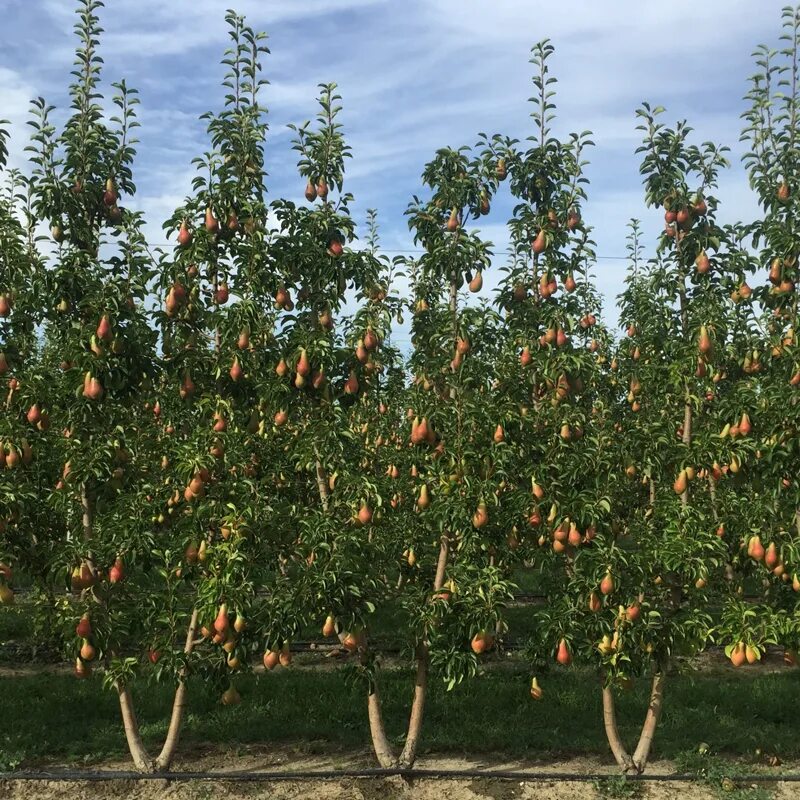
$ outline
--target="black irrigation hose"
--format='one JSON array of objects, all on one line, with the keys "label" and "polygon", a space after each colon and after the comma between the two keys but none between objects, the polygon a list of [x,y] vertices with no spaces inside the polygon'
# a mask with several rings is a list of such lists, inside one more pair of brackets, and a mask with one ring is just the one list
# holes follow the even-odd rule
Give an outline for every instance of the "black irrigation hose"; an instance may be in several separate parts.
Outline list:
[{"label": "black irrigation hose", "polygon": [[[128,771],[87,771],[67,770],[54,772],[36,771],[20,771],[0,773],[0,781],[104,782],[118,780],[142,781],[161,780],[177,782],[198,781],[281,782],[286,781],[360,779],[399,777],[408,780],[421,779],[444,780],[448,779],[497,780],[540,783],[561,781],[592,782],[618,778],[618,774],[555,772],[534,773],[510,770],[438,769],[375,769],[362,769],[256,772],[210,772],[206,771],[186,772],[140,773]],[[699,782],[703,777],[690,774],[672,774],[666,775],[643,774],[626,776],[626,780],[645,782]],[[779,775],[743,775],[732,779],[735,784],[752,783],[800,782],[800,774]]]}]

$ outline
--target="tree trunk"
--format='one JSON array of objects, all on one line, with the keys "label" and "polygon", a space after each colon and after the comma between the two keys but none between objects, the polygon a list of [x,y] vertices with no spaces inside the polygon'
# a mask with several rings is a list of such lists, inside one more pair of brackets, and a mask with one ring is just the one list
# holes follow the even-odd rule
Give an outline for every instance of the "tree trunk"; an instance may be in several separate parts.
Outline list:
[{"label": "tree trunk", "polygon": [[661,671],[655,674],[652,681],[648,708],[644,723],[636,749],[633,756],[633,761],[637,772],[642,773],[646,767],[655,733],[660,717],[663,706],[663,698],[665,673]]},{"label": "tree trunk", "polygon": [[380,697],[377,685],[373,682],[370,687],[368,698],[368,712],[370,731],[374,752],[381,768],[396,768],[398,761],[393,749],[387,738],[382,714]]},{"label": "tree trunk", "polygon": [[410,714],[406,740],[400,759],[400,765],[405,768],[410,768],[414,765],[423,722],[428,678],[429,659],[427,645],[423,642],[418,645],[416,656],[417,666],[413,701]]},{"label": "tree trunk", "polygon": [[612,685],[604,685],[602,690],[604,727],[608,742],[615,760],[625,773],[633,768],[632,760],[620,738],[616,717],[615,700]]},{"label": "tree trunk", "polygon": [[138,771],[144,773],[151,773],[155,771],[155,764],[147,752],[143,744],[138,723],[134,709],[131,695],[129,690],[122,682],[117,682],[115,686],[117,690],[125,734],[130,754]]},{"label": "tree trunk", "polygon": [[613,688],[610,684],[603,687],[603,704],[605,732],[614,758],[624,772],[644,773],[663,706],[663,698],[665,671],[660,671],[653,675],[647,712],[635,751],[632,757],[627,751],[620,737],[617,723]]},{"label": "tree trunk", "polygon": [[[184,666],[179,675],[179,682],[175,692],[170,722],[164,744],[155,764],[157,771],[165,771],[169,769],[173,761],[179,738],[186,707],[187,671]],[[188,629],[184,650],[186,656],[190,656],[195,644],[195,636],[198,620],[198,611],[196,607],[192,613]]]}]

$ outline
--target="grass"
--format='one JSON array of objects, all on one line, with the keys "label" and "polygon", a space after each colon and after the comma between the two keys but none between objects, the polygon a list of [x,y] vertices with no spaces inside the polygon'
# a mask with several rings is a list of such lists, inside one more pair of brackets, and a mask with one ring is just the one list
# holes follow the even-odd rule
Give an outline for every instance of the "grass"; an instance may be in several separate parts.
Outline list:
[{"label": "grass", "polygon": [[[546,697],[538,704],[527,698],[529,672],[521,667],[486,672],[448,694],[438,681],[433,684],[424,730],[423,752],[541,760],[577,756],[609,757],[602,727],[599,685],[594,675],[578,670],[553,672],[542,681]],[[364,752],[369,742],[363,685],[346,680],[342,671],[288,669],[265,675],[241,677],[236,682],[244,700],[239,707],[220,707],[217,695],[200,684],[192,686],[183,747],[202,746],[290,745],[313,753]],[[715,754],[753,761],[757,748],[786,760],[800,757],[800,718],[795,712],[799,683],[794,672],[745,676],[722,673],[674,677],[668,686],[664,716],[656,738],[655,757],[678,759],[707,742]],[[19,765],[30,766],[49,760],[85,763],[126,754],[115,696],[103,690],[97,677],[83,683],[67,675],[39,674],[29,676],[0,678],[3,723],[0,738],[0,768]],[[145,741],[153,746],[164,735],[170,702],[169,688],[140,684],[133,688]],[[389,669],[380,678],[389,734],[397,740],[406,722],[412,679],[410,671]],[[620,729],[630,742],[636,734],[645,709],[645,682],[619,700]]]}]

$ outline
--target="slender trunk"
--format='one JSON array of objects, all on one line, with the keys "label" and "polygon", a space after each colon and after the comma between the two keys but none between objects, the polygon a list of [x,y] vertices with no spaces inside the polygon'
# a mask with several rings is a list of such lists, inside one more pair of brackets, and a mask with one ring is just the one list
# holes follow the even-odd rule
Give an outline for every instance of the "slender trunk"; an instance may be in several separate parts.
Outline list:
[{"label": "slender trunk", "polygon": [[123,683],[118,681],[115,685],[117,690],[125,734],[129,750],[135,766],[138,771],[144,773],[151,773],[155,771],[155,764],[150,757],[143,744],[137,718],[133,707],[133,703],[130,691]]},{"label": "slender trunk", "polygon": [[633,756],[629,754],[620,736],[616,716],[615,700],[612,685],[603,686],[603,701],[604,725],[607,739],[617,764],[626,772],[643,773],[646,767],[663,706],[665,671],[662,670],[653,675],[647,712]]},{"label": "slender trunk", "polygon": [[329,496],[330,492],[327,480],[327,476],[323,465],[322,464],[318,449],[315,446],[316,466],[315,464],[317,486],[323,510],[327,515],[329,508]]},{"label": "slender trunk", "polygon": [[386,735],[382,713],[380,697],[377,684],[372,681],[368,696],[368,713],[370,730],[374,752],[381,768],[393,768],[397,766],[398,760]]},{"label": "slender trunk", "polygon": [[[156,770],[161,771],[168,770],[172,763],[178,743],[186,707],[187,671],[185,667],[180,670],[178,686],[175,693],[170,721],[163,747],[156,761]],[[198,622],[198,611],[196,607],[192,613],[187,633],[184,650],[186,656],[190,656],[195,644],[195,635]]]},{"label": "slender trunk", "polygon": [[655,733],[660,717],[663,706],[663,698],[665,675],[665,671],[659,671],[653,676],[647,713],[637,746],[633,756],[633,761],[637,772],[642,773],[646,767]]},{"label": "slender trunk", "polygon": [[719,517],[717,508],[716,493],[715,481],[710,473],[708,476],[709,493],[711,501],[711,507],[713,516],[715,521],[719,521]]},{"label": "slender trunk", "polygon": [[[406,741],[400,759],[401,766],[408,768],[412,767],[416,759],[416,754],[423,724],[425,703],[428,683],[429,663],[429,653],[427,643],[423,641],[418,644],[416,651],[416,660],[417,664],[414,693],[409,719]],[[438,591],[443,587],[449,551],[449,543],[448,536],[444,535],[441,542],[434,583],[434,591]]]},{"label": "slender trunk", "polygon": [[631,758],[627,752],[619,734],[616,717],[615,700],[612,685],[604,685],[602,690],[604,726],[607,739],[613,755],[618,765],[626,772],[630,771],[633,766]]},{"label": "slender trunk", "polygon": [[400,765],[405,768],[410,768],[414,765],[419,741],[421,736],[428,680],[429,662],[428,646],[424,641],[418,645],[416,652],[417,667],[415,681],[414,696],[410,713],[406,741],[400,759]]},{"label": "slender trunk", "polygon": [[[691,444],[692,410],[689,387],[687,385],[686,392],[686,396],[684,408],[683,434],[682,439],[683,443],[687,445]],[[681,495],[681,502],[684,507],[688,505],[689,497],[688,482],[687,487]]]}]

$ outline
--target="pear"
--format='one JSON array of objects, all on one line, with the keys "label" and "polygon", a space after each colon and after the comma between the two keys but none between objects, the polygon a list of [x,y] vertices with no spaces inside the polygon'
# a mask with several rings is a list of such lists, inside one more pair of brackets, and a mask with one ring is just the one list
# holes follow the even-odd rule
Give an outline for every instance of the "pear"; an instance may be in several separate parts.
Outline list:
[{"label": "pear", "polygon": [[542,228],[538,233],[531,246],[533,253],[537,255],[543,253],[547,246],[545,230]]},{"label": "pear", "polygon": [[784,181],[779,184],[776,194],[778,199],[781,203],[787,203],[790,198],[790,194],[791,194],[789,185]]},{"label": "pear", "polygon": [[471,292],[474,293],[481,291],[483,284],[482,272],[479,269],[475,274],[471,281],[469,281],[468,287]]},{"label": "pear", "polygon": [[222,603],[219,608],[218,613],[213,625],[215,631],[220,634],[225,634],[229,628],[229,624],[227,604]]},{"label": "pear", "polygon": [[300,353],[296,367],[297,374],[305,377],[309,375],[311,371],[311,367],[307,353],[305,348],[301,348]]},{"label": "pear", "polygon": [[351,369],[350,375],[344,386],[344,392],[349,395],[354,395],[358,393],[359,389],[359,383],[355,371]]},{"label": "pear", "polygon": [[699,273],[704,274],[709,273],[711,266],[709,258],[705,251],[706,250],[701,250],[695,260],[695,264]]},{"label": "pear", "polygon": [[485,501],[480,501],[472,519],[472,523],[475,528],[479,529],[485,526],[489,520],[488,510]]},{"label": "pear", "polygon": [[219,229],[219,225],[218,221],[214,215],[212,208],[210,206],[206,208],[204,224],[207,231],[212,235],[217,233]]},{"label": "pear", "polygon": [[103,315],[96,329],[96,335],[98,339],[105,341],[110,341],[113,337],[111,325],[108,315]]},{"label": "pear", "polygon": [[502,425],[498,424],[493,435],[493,441],[497,444],[501,443],[505,441],[505,434]]},{"label": "pear", "polygon": [[563,637],[559,642],[557,650],[556,661],[563,666],[569,666],[572,662],[572,657],[566,641]]},{"label": "pear", "polygon": [[0,584],[0,605],[13,605],[15,602],[15,596],[13,590],[4,582]]},{"label": "pear", "polygon": [[322,201],[326,201],[328,196],[329,190],[328,184],[324,178],[321,178],[318,182],[316,187],[316,191],[317,195]]},{"label": "pear", "polygon": [[596,592],[592,592],[589,599],[588,603],[588,607],[591,612],[596,613],[601,610],[601,601]]},{"label": "pear", "polygon": [[234,686],[230,686],[222,695],[221,700],[222,704],[228,706],[237,705],[241,703],[241,696]]},{"label": "pear", "polygon": [[233,362],[229,371],[229,374],[232,381],[236,382],[240,381],[243,376],[243,370],[239,361],[238,357],[234,357]]},{"label": "pear", "polygon": [[761,561],[765,556],[765,549],[761,541],[760,536],[754,535],[749,539],[747,551],[748,556],[757,561]]},{"label": "pear", "polygon": [[476,655],[480,655],[493,647],[493,637],[484,630],[481,630],[475,635],[471,641],[471,649]]},{"label": "pear", "polygon": [[335,635],[336,631],[335,620],[332,615],[328,615],[323,626],[322,631],[324,637],[329,638]]},{"label": "pear", "polygon": [[766,567],[772,570],[779,564],[780,558],[775,542],[773,541],[767,546],[764,557],[764,562]]},{"label": "pear", "polygon": [[368,525],[372,520],[373,516],[373,512],[367,503],[363,503],[357,515],[357,519],[361,525]]},{"label": "pear", "polygon": [[103,202],[106,206],[111,207],[115,206],[119,198],[118,192],[117,192],[113,178],[109,177],[106,182],[105,189],[103,196]]},{"label": "pear", "polygon": [[537,678],[533,677],[531,682],[530,693],[532,698],[537,701],[542,699],[543,695],[543,691],[539,685]]},{"label": "pear", "polygon": [[675,494],[681,495],[687,490],[688,482],[688,478],[686,470],[682,469],[674,482],[673,487]]},{"label": "pear", "polygon": [[91,666],[83,661],[82,661],[79,656],[76,660],[75,666],[74,673],[77,678],[82,679],[88,678],[91,674]]},{"label": "pear", "polygon": [[89,641],[88,639],[84,639],[80,651],[80,658],[85,662],[90,662],[94,660],[96,656],[96,651],[93,645]]},{"label": "pear", "polygon": [[109,582],[113,584],[121,582],[124,577],[124,566],[121,557],[117,557],[109,572]]},{"label": "pear", "polygon": [[446,230],[452,233],[458,230],[459,224],[459,215],[457,209],[454,207],[451,212],[446,224]]},{"label": "pear", "polygon": [[317,189],[314,183],[310,179],[307,183],[304,194],[308,202],[313,202],[317,197]]},{"label": "pear", "polygon": [[191,244],[193,236],[189,229],[186,221],[185,220],[181,223],[177,238],[178,244],[183,247],[187,247]]},{"label": "pear", "polygon": [[614,581],[610,571],[607,571],[605,575],[600,584],[600,590],[603,595],[607,595],[611,594],[614,590]]},{"label": "pear", "polygon": [[701,325],[698,340],[698,349],[701,354],[706,355],[710,353],[712,349],[712,343],[705,325]]},{"label": "pear", "polygon": [[417,507],[424,510],[429,507],[431,501],[429,492],[428,488],[426,484],[422,484],[420,488],[419,494],[417,500]]},{"label": "pear", "polygon": [[495,168],[495,175],[499,181],[503,181],[506,179],[508,172],[505,158],[500,157],[497,161]]},{"label": "pear", "polygon": [[84,640],[89,639],[92,635],[92,628],[89,615],[88,613],[84,613],[78,623],[75,630],[76,636]]},{"label": "pear", "polygon": [[278,651],[270,650],[263,655],[263,663],[266,670],[270,671],[278,665],[280,661],[280,655]]},{"label": "pear", "polygon": [[282,648],[279,654],[279,662],[282,667],[287,667],[291,665],[292,661],[292,653],[287,642]]},{"label": "pear", "polygon": [[739,435],[746,436],[750,434],[752,430],[752,425],[748,415],[745,411],[742,415],[741,420],[738,426],[739,431]]}]

